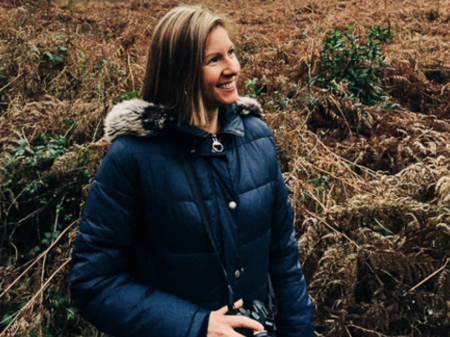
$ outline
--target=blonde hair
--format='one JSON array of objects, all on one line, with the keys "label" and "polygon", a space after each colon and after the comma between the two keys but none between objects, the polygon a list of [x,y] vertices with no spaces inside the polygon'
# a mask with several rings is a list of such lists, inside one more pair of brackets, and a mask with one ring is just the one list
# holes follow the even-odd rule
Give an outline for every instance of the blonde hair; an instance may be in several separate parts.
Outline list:
[{"label": "blonde hair", "polygon": [[144,100],[158,104],[168,109],[175,109],[178,113],[178,122],[185,121],[194,125],[205,125],[209,121],[204,105],[201,91],[202,79],[202,65],[204,57],[204,50],[207,38],[210,32],[219,25],[226,27],[225,18],[202,6],[190,6],[184,5],[175,8],[168,12],[159,22],[155,28],[152,36],[142,94]]}]

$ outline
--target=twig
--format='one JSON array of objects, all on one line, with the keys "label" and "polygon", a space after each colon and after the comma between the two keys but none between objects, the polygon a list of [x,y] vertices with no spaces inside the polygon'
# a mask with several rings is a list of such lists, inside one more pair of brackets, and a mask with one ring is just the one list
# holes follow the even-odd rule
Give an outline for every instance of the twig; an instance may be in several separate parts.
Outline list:
[{"label": "twig", "polygon": [[129,51],[127,57],[129,72],[129,77],[131,77],[131,79],[133,91],[135,90],[135,82],[132,70],[131,67],[130,55]]},{"label": "twig", "polygon": [[388,30],[390,33],[391,29],[391,26],[389,17],[387,9],[387,0],[384,0],[384,4],[385,18],[388,26]]},{"label": "twig", "polygon": [[[374,334],[379,337],[390,337],[392,336],[382,334],[375,331],[371,330],[358,326],[357,326],[353,324],[349,324],[348,327],[352,327],[359,330],[364,331],[364,332]],[[397,336],[400,337],[402,336]]]},{"label": "twig", "polygon": [[0,298],[6,294],[26,273],[43,257],[51,250],[62,237],[73,225],[79,221],[79,219],[78,219],[73,222],[63,231],[61,233],[52,243],[47,249],[47,250],[43,252],[36,258],[34,262],[31,263],[29,267],[20,274],[0,295]]},{"label": "twig", "polygon": [[[12,207],[16,205],[17,201],[22,195],[22,194],[26,192],[27,190],[31,185],[31,184],[35,182],[37,180],[34,180],[31,182],[26,186],[25,186],[23,190],[19,192],[19,193],[16,197],[14,194],[13,199],[12,201],[11,201],[9,206],[5,213],[7,218]],[[22,221],[26,220],[30,215],[28,215],[28,216],[21,220]],[[41,208],[39,209],[45,208],[46,206],[46,205]],[[31,213],[34,214],[35,214],[36,211],[35,211]]]},{"label": "twig", "polygon": [[394,233],[385,227],[375,218],[374,219],[375,221],[380,227],[391,235],[394,235]]},{"label": "twig", "polygon": [[338,155],[332,151],[321,141],[320,140],[316,134],[310,131],[308,131],[309,134],[316,138],[317,142],[328,152],[337,159],[347,163],[355,166],[364,171],[370,175],[375,178],[379,178],[379,175],[374,171],[364,166],[360,165],[359,165],[344,158]]},{"label": "twig", "polygon": [[299,130],[301,132],[302,132],[310,117],[312,113],[312,109],[311,111],[309,108],[307,109],[308,111],[307,115],[302,125]]},{"label": "twig", "polygon": [[310,210],[305,209],[306,212],[310,215],[314,217],[320,221],[327,227],[336,233],[344,237],[358,249],[360,248],[358,244],[353,240],[348,237],[345,233],[339,231],[330,225],[328,223],[318,216],[309,211]]},{"label": "twig", "polygon": [[100,119],[96,126],[93,137],[91,142],[94,143],[95,143],[95,139],[97,135],[97,133],[99,129],[99,127],[103,121]]},{"label": "twig", "polygon": [[[324,204],[315,196],[313,192],[308,189],[307,186],[306,186],[302,184],[304,188],[310,195],[323,209],[324,210],[326,210],[326,208]],[[301,184],[302,180],[295,177],[292,178],[294,178],[299,181],[300,181]]]},{"label": "twig", "polygon": [[[317,170],[322,172],[341,182],[345,185],[347,185],[356,189],[356,190],[363,191],[373,196],[373,197],[377,197],[377,195],[370,192],[371,191],[366,191],[360,187],[353,184],[344,180],[341,178],[328,171],[323,169],[316,165],[311,162],[309,162],[309,166],[310,165]],[[292,171],[290,175],[285,179],[285,183],[286,182],[295,177],[294,175],[294,171]],[[305,158],[299,157],[295,163],[295,167],[297,167],[297,161],[301,161]],[[357,175],[355,175],[355,178],[357,179],[360,177]]]},{"label": "twig", "polygon": [[450,84],[450,83],[447,83],[446,86],[445,84],[441,90],[441,95],[444,95],[444,91]]},{"label": "twig", "polygon": [[352,337],[352,335],[349,330],[347,325],[346,327],[345,325],[345,329],[347,333],[350,337]]},{"label": "twig", "polygon": [[[43,206],[36,210],[35,210],[17,222],[20,224],[28,219],[32,217],[36,214],[40,212],[47,207],[48,204],[47,204]],[[27,187],[31,185],[29,183],[29,185]]]},{"label": "twig", "polygon": [[13,244],[14,243],[10,241],[9,243],[12,245],[15,251],[15,263],[18,259],[18,251],[17,247]]},{"label": "twig", "polygon": [[300,19],[298,19],[296,11],[296,2],[297,1],[293,0],[293,8],[292,13],[295,21],[299,28],[300,26],[301,28],[300,23]]},{"label": "twig", "polygon": [[[56,215],[54,225],[53,232],[56,232],[59,218],[60,212],[59,210]],[[59,204],[60,206],[64,202],[65,196],[66,195],[64,195],[61,200]]]},{"label": "twig", "polygon": [[0,89],[0,93],[1,92],[8,87],[19,78],[23,75],[23,73],[19,73],[19,75],[3,87]]},{"label": "twig", "polygon": [[[314,57],[315,48],[316,38],[316,34],[312,39],[311,49],[309,54],[308,57],[308,79],[310,80],[315,69],[314,70],[315,62],[313,61]],[[315,21],[313,27],[313,32],[316,32]]]},{"label": "twig", "polygon": [[[47,256],[47,253],[43,258],[42,263],[41,280],[41,289],[44,284],[45,276],[45,268]],[[42,311],[43,307],[44,297],[44,293],[41,293],[41,295],[39,301],[39,310]]]},{"label": "twig", "polygon": [[450,259],[447,259],[444,265],[440,268],[431,274],[423,280],[410,289],[406,292],[405,292],[403,296],[405,296],[409,293],[413,291],[419,287],[427,281],[436,275],[440,272],[445,269]]},{"label": "twig", "polygon": [[62,269],[70,262],[71,258],[69,258],[53,273],[41,287],[38,291],[26,304],[26,305],[19,310],[16,315],[10,322],[6,327],[0,334],[0,337],[5,335],[7,331],[11,326],[18,318],[22,312],[30,306],[36,299],[46,288],[50,282],[59,272]]},{"label": "twig", "polygon": [[[305,209],[306,212],[320,221],[327,227],[333,231],[337,234],[342,236],[345,238],[351,243],[359,250],[360,246],[353,240],[348,237],[345,233],[339,231],[330,225],[321,218],[318,216],[309,211],[310,210]],[[367,267],[368,267],[375,277],[376,279],[383,288],[384,284],[383,283],[373,269],[367,261],[364,262]],[[337,225],[336,222],[335,225]]]},{"label": "twig", "polygon": [[337,176],[330,172],[321,168],[318,166],[314,164],[310,163],[311,165],[312,166],[318,170],[321,171],[334,178],[337,180],[341,181],[341,182],[358,190],[363,191],[375,197],[377,197],[377,195],[372,193],[368,191],[364,191],[361,187],[354,185],[346,181],[341,179]]},{"label": "twig", "polygon": [[329,98],[333,101],[334,105],[335,105],[342,116],[347,127],[348,127],[349,133],[350,138],[352,138],[352,133],[350,125],[344,113],[341,109],[338,102],[337,102],[333,96],[329,96]]},{"label": "twig", "polygon": [[58,79],[65,73],[68,68],[66,65],[63,70],[54,78],[49,82],[48,86],[50,86],[54,81]]},{"label": "twig", "polygon": [[379,283],[381,287],[384,287],[384,285],[380,278],[378,276],[375,272],[370,264],[366,261],[364,261],[365,264],[370,270],[375,277],[376,279]]}]

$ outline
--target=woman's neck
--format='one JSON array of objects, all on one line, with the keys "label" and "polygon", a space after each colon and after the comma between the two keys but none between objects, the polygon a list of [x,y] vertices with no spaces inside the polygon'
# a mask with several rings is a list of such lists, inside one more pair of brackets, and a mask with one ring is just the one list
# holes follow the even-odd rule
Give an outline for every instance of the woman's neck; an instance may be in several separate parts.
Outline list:
[{"label": "woman's neck", "polygon": [[219,131],[220,125],[219,127],[218,116],[218,109],[213,113],[208,113],[208,123],[203,125],[194,125],[198,128],[208,132],[208,133],[215,134]]}]

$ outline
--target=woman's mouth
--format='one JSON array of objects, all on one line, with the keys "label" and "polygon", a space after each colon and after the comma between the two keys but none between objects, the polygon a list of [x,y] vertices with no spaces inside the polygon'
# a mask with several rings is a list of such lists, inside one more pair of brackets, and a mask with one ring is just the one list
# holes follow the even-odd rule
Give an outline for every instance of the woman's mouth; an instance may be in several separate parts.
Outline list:
[{"label": "woman's mouth", "polygon": [[218,88],[223,89],[229,89],[233,88],[235,84],[234,84],[235,82],[233,81],[231,82],[217,85]]}]

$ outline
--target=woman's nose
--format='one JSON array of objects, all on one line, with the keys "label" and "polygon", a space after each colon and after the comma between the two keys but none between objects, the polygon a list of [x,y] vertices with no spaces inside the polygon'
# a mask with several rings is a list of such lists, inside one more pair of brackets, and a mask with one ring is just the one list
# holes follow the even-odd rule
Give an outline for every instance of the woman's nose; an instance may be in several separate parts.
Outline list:
[{"label": "woman's nose", "polygon": [[235,56],[232,58],[227,60],[226,66],[223,72],[225,76],[226,75],[228,76],[233,75],[231,76],[237,75],[240,71],[240,66],[239,62]]}]

